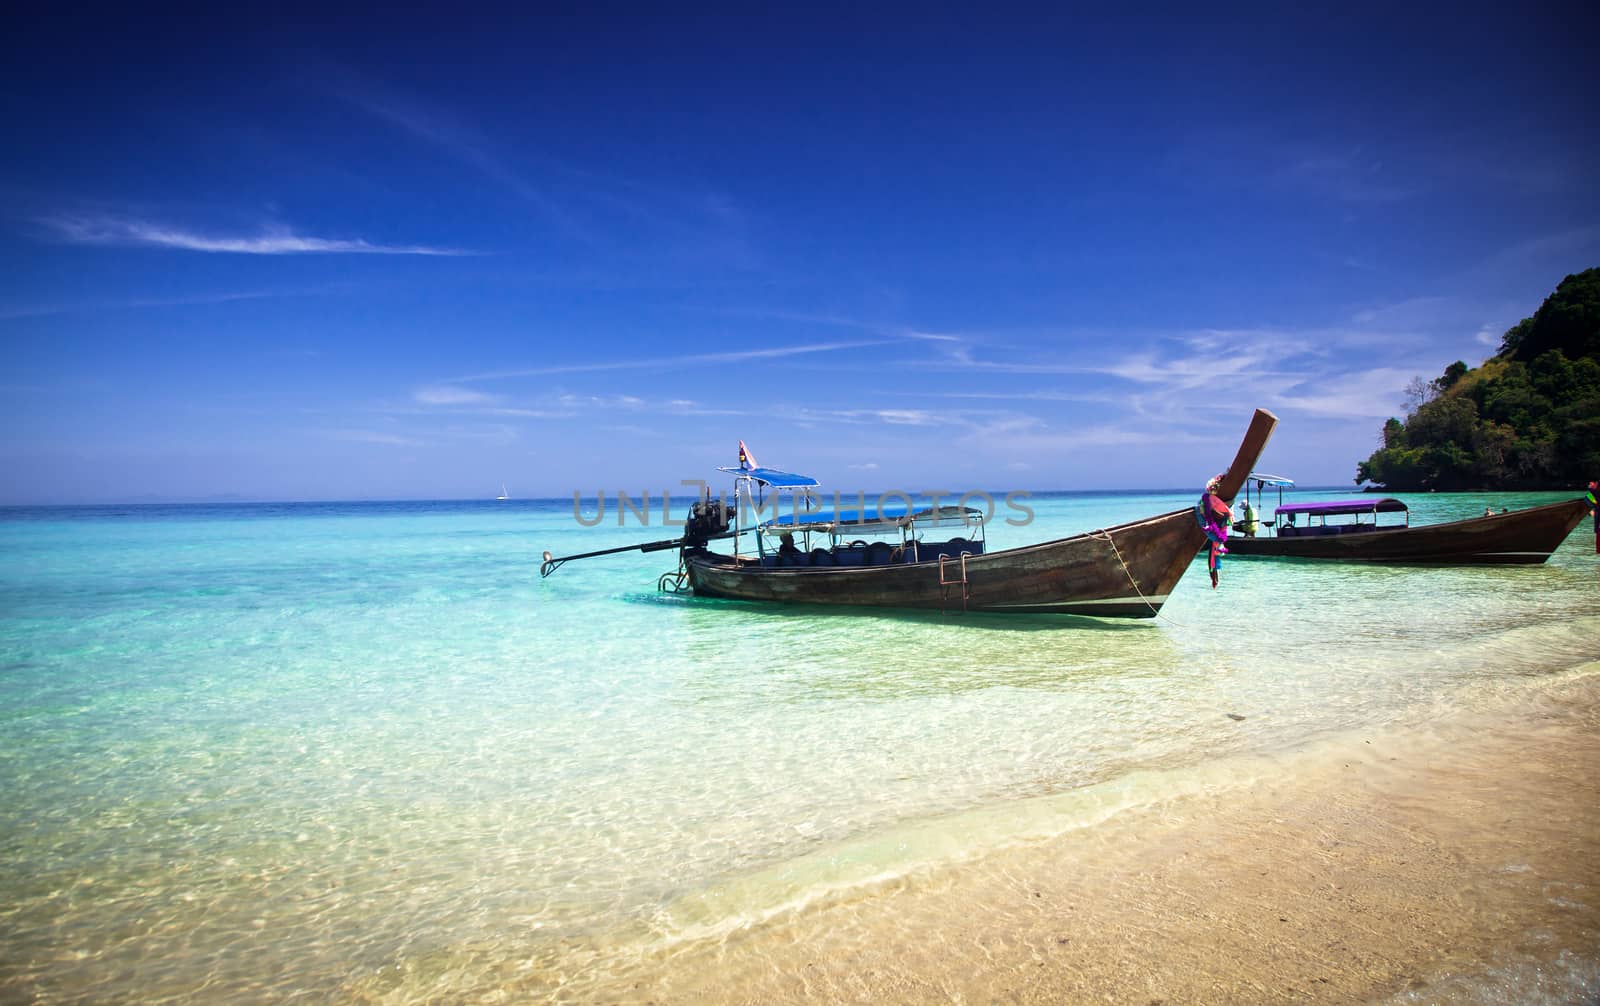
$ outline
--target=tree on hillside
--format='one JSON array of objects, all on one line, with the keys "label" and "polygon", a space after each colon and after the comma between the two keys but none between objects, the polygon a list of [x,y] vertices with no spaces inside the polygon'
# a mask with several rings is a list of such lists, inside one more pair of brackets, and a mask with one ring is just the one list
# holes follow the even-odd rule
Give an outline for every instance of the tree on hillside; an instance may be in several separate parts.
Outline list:
[{"label": "tree on hillside", "polygon": [[1559,350],[1570,360],[1600,356],[1600,267],[1565,277],[1534,315],[1520,322],[1505,333],[1498,357],[1528,362],[1551,350]]},{"label": "tree on hillside", "polygon": [[1509,329],[1491,366],[1479,372],[1456,360],[1434,381],[1413,380],[1406,389],[1406,421],[1390,418],[1382,430],[1382,446],[1358,466],[1356,481],[1377,483],[1391,489],[1524,489],[1570,487],[1600,476],[1600,268],[1568,276],[1533,315]]}]

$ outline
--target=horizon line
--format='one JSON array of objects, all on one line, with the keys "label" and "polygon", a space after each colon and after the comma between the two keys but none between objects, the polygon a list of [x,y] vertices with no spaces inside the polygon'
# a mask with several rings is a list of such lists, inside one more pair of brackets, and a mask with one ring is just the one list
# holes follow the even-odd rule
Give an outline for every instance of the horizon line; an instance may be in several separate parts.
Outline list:
[{"label": "horizon line", "polygon": [[[258,497],[239,494],[204,496],[160,496],[149,494],[136,498],[68,501],[0,502],[0,510],[162,506],[228,506],[376,504],[543,503],[572,504],[571,493],[558,496],[541,495],[517,496],[501,499],[491,496],[454,496],[395,498],[371,497],[324,498],[290,497]],[[1200,491],[1197,487],[1165,486],[1086,489],[969,489],[939,493],[940,499],[958,499],[964,493],[985,493],[1000,501],[1008,493],[1025,493],[1031,496],[1059,495],[1180,494]],[[871,499],[895,492],[923,499],[929,498],[926,490],[911,491],[891,488],[879,490],[863,489],[837,490],[837,495],[849,499],[863,494]],[[1290,491],[1391,492],[1376,487],[1309,483]],[[673,500],[695,500],[699,495],[672,491],[665,498]],[[1476,490],[1463,492],[1559,492],[1563,489],[1543,490]],[[653,504],[664,496],[654,489],[647,489]],[[579,496],[580,501],[596,501],[598,497],[592,492]],[[816,494],[825,501],[836,494],[830,490]],[[616,499],[618,490],[602,489],[609,499]],[[640,493],[624,489],[635,503],[640,499]],[[1433,491],[1391,490],[1395,492],[1424,492],[1438,494]]]}]

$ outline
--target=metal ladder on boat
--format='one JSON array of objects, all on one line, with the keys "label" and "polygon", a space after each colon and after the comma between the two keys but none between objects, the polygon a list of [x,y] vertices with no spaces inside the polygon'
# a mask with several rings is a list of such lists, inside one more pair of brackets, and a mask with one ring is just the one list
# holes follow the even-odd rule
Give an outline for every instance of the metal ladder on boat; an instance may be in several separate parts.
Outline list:
[{"label": "metal ladder on boat", "polygon": [[[967,613],[970,594],[970,587],[966,566],[966,559],[971,554],[963,550],[959,555],[959,579],[949,579],[946,575],[946,562],[949,556],[941,554],[939,558],[939,572],[941,591],[941,614],[947,613],[950,591],[953,586],[961,585],[962,614]],[[951,563],[952,568],[957,564]]]},{"label": "metal ladder on boat", "polygon": [[691,589],[688,583],[688,571],[681,557],[677,569],[663,573],[658,580],[658,592],[677,594],[689,593]]}]

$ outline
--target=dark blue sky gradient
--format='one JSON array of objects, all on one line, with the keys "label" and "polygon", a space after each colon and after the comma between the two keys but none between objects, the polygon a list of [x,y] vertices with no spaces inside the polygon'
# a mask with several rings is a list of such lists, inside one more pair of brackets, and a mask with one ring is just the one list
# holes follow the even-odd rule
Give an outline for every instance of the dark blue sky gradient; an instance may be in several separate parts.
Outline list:
[{"label": "dark blue sky gradient", "polygon": [[489,12],[426,16],[313,9],[290,15],[82,16],[19,21],[0,44],[0,422],[0,503],[240,496],[259,498],[473,497],[661,487],[710,474],[744,438],[764,464],[810,471],[832,488],[1085,488],[1197,486],[1229,460],[1252,407],[1272,408],[1284,422],[1262,465],[1311,483],[1348,483],[1413,376],[1434,377],[1456,358],[1475,365],[1568,274],[1600,263],[1594,13],[1579,7],[1165,11],[1115,17],[1062,11],[940,14],[812,8],[794,16],[673,15],[586,4],[563,13]]}]

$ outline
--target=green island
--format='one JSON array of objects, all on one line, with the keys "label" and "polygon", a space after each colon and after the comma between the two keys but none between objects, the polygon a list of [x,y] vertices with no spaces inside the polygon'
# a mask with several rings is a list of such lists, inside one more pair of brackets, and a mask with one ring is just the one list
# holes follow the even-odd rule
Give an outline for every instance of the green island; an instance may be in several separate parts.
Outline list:
[{"label": "green island", "polygon": [[1477,491],[1563,489],[1582,485],[1600,475],[1600,267],[1567,276],[1536,312],[1506,331],[1499,351],[1475,369],[1457,360],[1430,383],[1417,377],[1407,389],[1409,410],[1405,420],[1389,418],[1382,429],[1383,446],[1358,465],[1355,481],[1379,486],[1385,491]]}]

